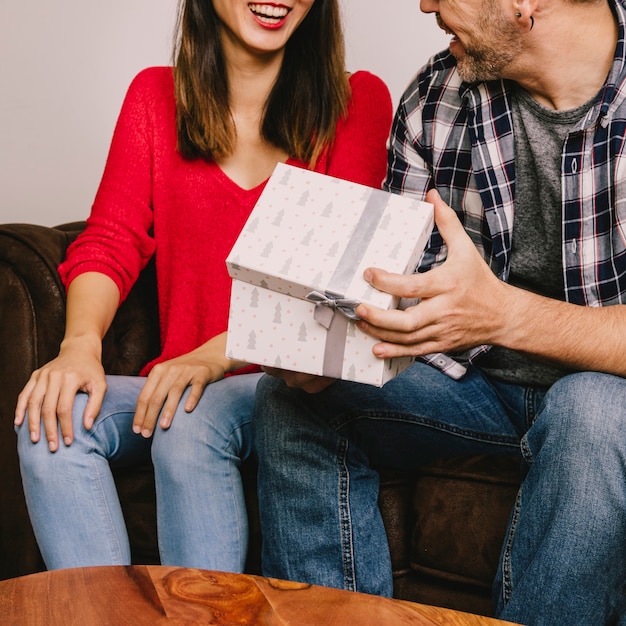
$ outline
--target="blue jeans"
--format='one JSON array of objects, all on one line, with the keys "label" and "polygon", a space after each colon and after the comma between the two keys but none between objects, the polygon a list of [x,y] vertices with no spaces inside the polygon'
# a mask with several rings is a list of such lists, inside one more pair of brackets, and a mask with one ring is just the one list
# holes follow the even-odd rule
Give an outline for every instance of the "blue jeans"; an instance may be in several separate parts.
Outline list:
[{"label": "blue jeans", "polygon": [[137,398],[146,378],[107,376],[108,389],[99,415],[90,431],[84,429],[81,421],[88,395],[81,393],[76,396],[73,413],[75,440],[69,447],[61,445],[57,452],[49,453],[45,437],[37,444],[31,444],[26,424],[17,429],[20,464],[27,505],[37,541],[48,569],[96,565],[127,565],[131,559],[128,536],[111,469],[149,462],[152,454],[155,470],[159,550],[162,564],[242,572],[246,559],[248,527],[239,466],[251,453],[250,419],[258,373],[230,377],[207,386],[195,410],[189,414],[184,411],[185,392],[170,428],[166,431],[157,426],[152,441],[132,433],[132,422]]},{"label": "blue jeans", "polygon": [[282,381],[265,376],[258,385],[252,430],[259,459],[259,490],[263,539],[263,566],[265,575],[383,595],[392,595],[392,573],[387,539],[378,507],[379,476],[375,468],[411,469],[440,457],[467,454],[514,455],[522,459],[524,478],[509,524],[493,589],[497,615],[502,619],[529,625],[626,624],[624,585],[626,581],[626,379],[598,373],[577,373],[565,377],[546,390],[506,384],[489,379],[473,367],[461,381],[455,381],[420,361],[380,389],[341,381],[313,396],[287,387]]}]

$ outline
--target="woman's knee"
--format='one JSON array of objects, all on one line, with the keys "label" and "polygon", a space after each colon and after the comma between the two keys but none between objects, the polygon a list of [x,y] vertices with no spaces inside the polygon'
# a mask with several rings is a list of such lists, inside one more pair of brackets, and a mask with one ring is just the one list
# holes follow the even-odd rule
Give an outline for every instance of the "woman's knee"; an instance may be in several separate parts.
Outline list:
[{"label": "woman's knee", "polygon": [[[17,448],[22,474],[43,482],[62,471],[63,464],[72,463],[72,458],[80,454],[83,435],[82,422],[80,417],[84,412],[88,396],[84,394],[77,394],[73,409],[73,423],[74,439],[71,445],[67,446],[62,443],[56,452],[50,452],[45,431],[42,423],[38,442],[32,442],[26,418],[23,424],[16,429],[18,441]],[[61,442],[61,435],[59,430],[59,439]]]},{"label": "woman's knee", "polygon": [[24,480],[33,480],[41,482],[51,475],[54,470],[52,466],[55,460],[55,454],[49,451],[45,437],[36,443],[31,441],[26,425],[22,425],[18,430],[18,443],[17,447],[20,464],[21,473]]},{"label": "woman's knee", "polygon": [[186,415],[179,416],[177,411],[170,425],[166,430],[157,424],[154,431],[151,448],[151,455],[154,466],[170,473],[175,471],[181,467],[181,463],[186,466],[189,461],[188,442],[191,436],[191,424],[187,429],[186,427],[188,420]]},{"label": "woman's knee", "polygon": [[254,390],[256,383],[251,380],[227,382],[230,378],[207,387],[195,409],[190,412],[184,410],[186,394],[181,399],[169,428],[164,430],[157,426],[152,445],[152,456],[154,464],[171,473],[182,471],[181,468],[218,458],[237,459],[247,457],[251,447],[250,425]]}]

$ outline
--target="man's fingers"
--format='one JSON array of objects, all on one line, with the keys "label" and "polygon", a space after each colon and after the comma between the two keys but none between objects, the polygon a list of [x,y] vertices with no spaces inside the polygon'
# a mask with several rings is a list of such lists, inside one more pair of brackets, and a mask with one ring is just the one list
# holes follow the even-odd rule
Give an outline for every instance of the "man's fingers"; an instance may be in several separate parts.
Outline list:
[{"label": "man's fingers", "polygon": [[419,323],[415,318],[416,313],[408,314],[407,311],[412,311],[413,307],[404,311],[395,309],[384,310],[373,306],[361,304],[357,308],[356,312],[360,319],[357,323],[358,327],[363,331],[374,336],[379,336],[380,332],[376,333],[376,329],[384,329],[401,333],[406,333],[412,331]]},{"label": "man's fingers", "polygon": [[438,192],[433,189],[428,192],[426,199],[434,205],[434,218],[436,226],[448,249],[448,257],[455,250],[462,246],[469,245],[474,253],[475,247],[455,211],[442,200]]},{"label": "man's fingers", "polygon": [[414,299],[418,298],[422,296],[426,281],[426,274],[411,274],[411,275],[392,273],[380,268],[367,268],[364,273],[364,279],[375,288],[379,290],[401,298]]}]

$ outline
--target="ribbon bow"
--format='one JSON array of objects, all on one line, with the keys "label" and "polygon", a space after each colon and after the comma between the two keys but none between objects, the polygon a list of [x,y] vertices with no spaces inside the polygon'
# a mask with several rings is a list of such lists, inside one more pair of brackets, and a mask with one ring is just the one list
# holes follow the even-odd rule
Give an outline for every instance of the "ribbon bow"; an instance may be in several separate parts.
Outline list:
[{"label": "ribbon bow", "polygon": [[315,304],[314,319],[324,326],[327,329],[329,329],[336,310],[349,319],[355,320],[359,319],[355,312],[356,307],[361,303],[357,300],[344,298],[338,295],[330,293],[324,294],[317,291],[313,291],[305,296],[305,299]]}]

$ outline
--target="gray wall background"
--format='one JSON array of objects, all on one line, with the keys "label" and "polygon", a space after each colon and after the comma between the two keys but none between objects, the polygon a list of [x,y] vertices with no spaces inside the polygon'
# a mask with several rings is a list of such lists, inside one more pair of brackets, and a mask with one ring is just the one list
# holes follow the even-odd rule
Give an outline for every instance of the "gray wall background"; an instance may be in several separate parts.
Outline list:
[{"label": "gray wall background", "polygon": [[[70,0],[15,2],[1,0],[0,10],[0,223],[21,222],[49,225],[84,219],[88,214],[102,171],[115,121],[126,89],[133,76],[145,66],[169,64],[177,0]],[[408,81],[431,54],[447,46],[447,38],[437,27],[433,16],[421,14],[418,0],[340,0],[343,12],[349,70],[368,69],[386,80],[396,104]]]}]

